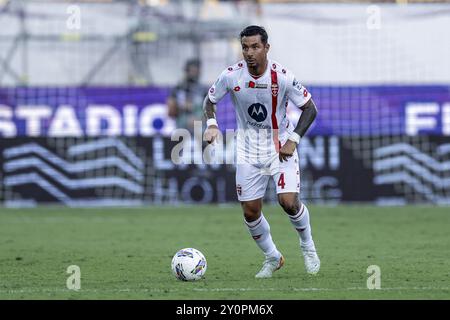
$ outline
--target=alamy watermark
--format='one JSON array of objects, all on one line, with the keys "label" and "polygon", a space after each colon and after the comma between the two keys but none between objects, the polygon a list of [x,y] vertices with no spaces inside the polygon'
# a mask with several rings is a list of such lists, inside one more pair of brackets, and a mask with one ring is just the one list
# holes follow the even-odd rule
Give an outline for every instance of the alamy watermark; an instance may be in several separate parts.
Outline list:
[{"label": "alamy watermark", "polygon": [[369,290],[380,289],[381,289],[381,270],[379,266],[377,265],[369,265],[366,272],[370,275],[367,280],[367,287]]},{"label": "alamy watermark", "polygon": [[368,15],[366,22],[366,26],[368,30],[377,30],[381,29],[381,8],[377,5],[371,5],[367,7],[366,12]]},{"label": "alamy watermark", "polygon": [[77,31],[81,29],[81,8],[77,5],[69,5],[66,10],[67,15],[68,13],[68,17],[66,20],[66,28],[69,30],[77,30]]},{"label": "alamy watermark", "polygon": [[81,271],[79,266],[75,265],[70,265],[65,272],[71,275],[67,278],[66,285],[67,289],[77,291],[81,289]]},{"label": "alamy watermark", "polygon": [[171,141],[177,142],[171,150],[171,161],[176,165],[199,164],[208,164],[212,165],[225,164],[257,164],[265,162],[269,159],[276,159],[283,140],[287,140],[288,132],[282,133],[277,129],[262,128],[240,129],[227,129],[224,133],[218,130],[217,135],[213,143],[209,144],[206,140],[204,134],[204,129],[201,121],[195,121],[193,133],[185,129],[177,129],[172,132]]}]

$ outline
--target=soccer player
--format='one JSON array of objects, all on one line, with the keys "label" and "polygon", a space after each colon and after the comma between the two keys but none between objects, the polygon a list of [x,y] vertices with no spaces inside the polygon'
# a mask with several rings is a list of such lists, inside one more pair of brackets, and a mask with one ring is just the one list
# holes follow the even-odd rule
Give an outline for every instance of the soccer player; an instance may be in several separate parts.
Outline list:
[{"label": "soccer player", "polygon": [[[239,34],[244,59],[223,71],[210,89],[204,101],[203,108],[208,123],[203,137],[209,143],[213,143],[219,135],[219,129],[215,116],[216,104],[229,92],[236,110],[238,131],[243,131],[243,135],[238,134],[237,147],[236,182],[237,195],[243,210],[245,223],[251,235],[266,257],[261,270],[256,274],[256,278],[268,278],[284,264],[284,258],[277,248],[271,236],[270,227],[262,212],[262,202],[270,176],[275,180],[279,204],[288,215],[291,222],[298,233],[306,269],[309,274],[315,274],[319,271],[320,263],[312,237],[308,207],[299,201],[300,182],[299,163],[296,147],[316,117],[317,110],[309,92],[296,79],[293,74],[278,63],[267,58],[270,47],[267,32],[261,26],[248,26]],[[286,116],[286,109],[288,100],[303,110],[296,128],[291,124]]]}]

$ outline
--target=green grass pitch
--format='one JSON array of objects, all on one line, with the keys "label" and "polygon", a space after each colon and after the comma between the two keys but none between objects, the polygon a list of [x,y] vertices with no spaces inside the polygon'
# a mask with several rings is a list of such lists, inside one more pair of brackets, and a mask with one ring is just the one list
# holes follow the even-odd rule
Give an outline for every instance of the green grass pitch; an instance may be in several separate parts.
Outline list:
[{"label": "green grass pitch", "polygon": [[[34,209],[0,209],[0,299],[450,299],[450,209],[443,207],[428,207],[316,206],[310,205],[313,234],[322,264],[321,272],[315,276],[306,275],[298,244],[298,236],[280,207],[264,206],[264,212],[270,224],[274,240],[286,259],[286,264],[269,279],[255,279],[254,275],[260,268],[263,257],[245,227],[239,206],[220,207],[216,206],[152,207],[136,209],[70,209],[59,207],[45,207]],[[171,259],[176,251],[185,247],[195,247],[206,255],[208,266],[205,278],[196,282],[182,282],[175,279],[170,270]],[[67,268],[71,264],[81,268],[81,289],[77,291],[67,290]],[[367,267],[375,264],[381,268],[381,290],[367,290]]]}]

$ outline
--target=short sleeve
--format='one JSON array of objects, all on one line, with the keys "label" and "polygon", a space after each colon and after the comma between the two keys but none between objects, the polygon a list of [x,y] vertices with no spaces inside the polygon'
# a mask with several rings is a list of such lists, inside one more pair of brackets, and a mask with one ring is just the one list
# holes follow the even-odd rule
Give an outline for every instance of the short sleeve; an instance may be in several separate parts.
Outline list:
[{"label": "short sleeve", "polygon": [[208,95],[210,101],[215,104],[219,102],[225,95],[229,90],[228,86],[227,75],[229,72],[228,70],[224,70],[220,75],[216,81],[211,87],[209,90]]},{"label": "short sleeve", "polygon": [[306,104],[311,98],[311,94],[309,92],[295,77],[292,73],[288,73],[287,82],[288,80],[287,86],[288,98],[299,108]]}]

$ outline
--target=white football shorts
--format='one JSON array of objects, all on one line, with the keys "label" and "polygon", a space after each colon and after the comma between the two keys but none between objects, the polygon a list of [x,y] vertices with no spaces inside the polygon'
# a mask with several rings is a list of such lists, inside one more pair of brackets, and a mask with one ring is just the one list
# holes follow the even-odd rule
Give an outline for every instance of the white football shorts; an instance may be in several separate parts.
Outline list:
[{"label": "white football shorts", "polygon": [[284,193],[300,193],[300,179],[299,160],[297,150],[293,154],[287,161],[280,162],[277,156],[270,164],[260,167],[255,165],[244,163],[238,163],[236,167],[236,189],[239,202],[240,201],[250,201],[264,197],[270,177],[274,180],[276,186],[277,194]]}]

